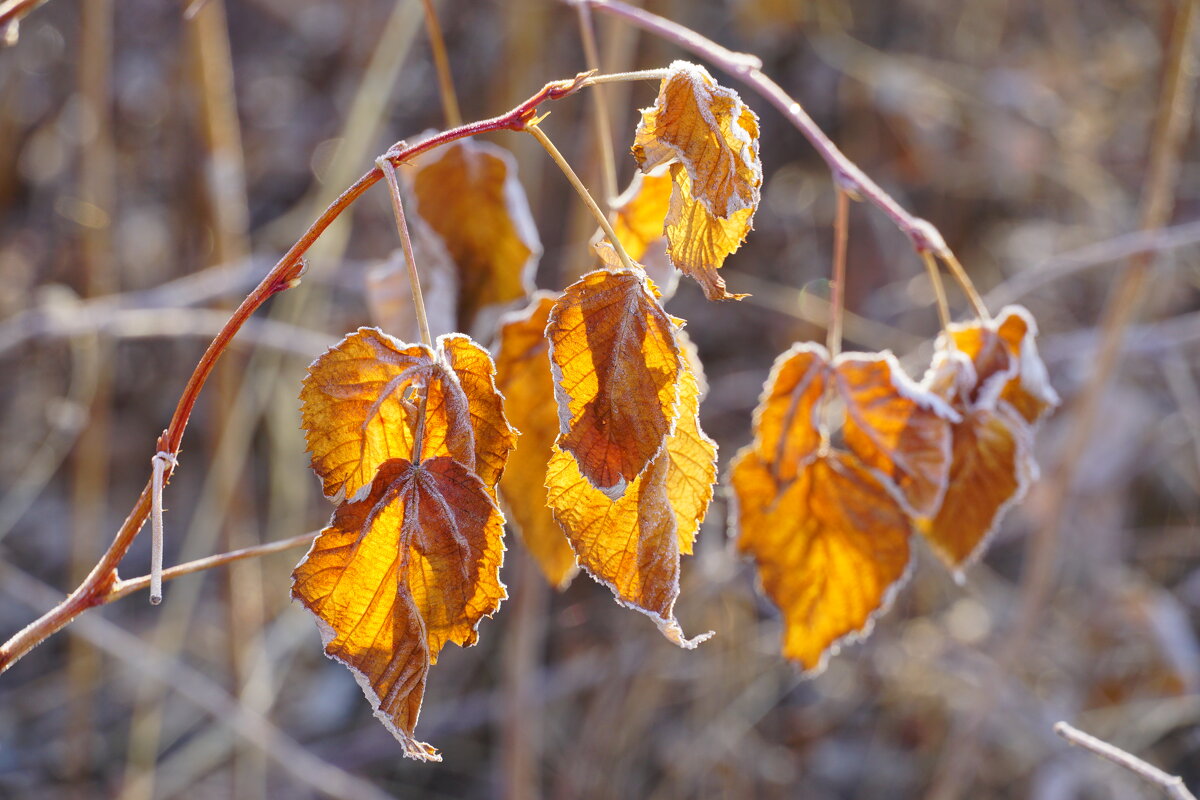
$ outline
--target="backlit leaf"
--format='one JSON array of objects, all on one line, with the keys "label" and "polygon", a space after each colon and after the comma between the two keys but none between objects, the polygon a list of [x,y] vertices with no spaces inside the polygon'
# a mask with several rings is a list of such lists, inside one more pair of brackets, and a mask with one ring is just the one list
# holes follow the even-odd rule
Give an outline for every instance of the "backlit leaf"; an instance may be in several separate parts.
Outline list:
[{"label": "backlit leaf", "polygon": [[479,311],[488,305],[508,303],[522,298],[532,291],[534,273],[542,248],[523,189],[517,179],[515,162],[509,152],[493,144],[469,138],[438,148],[434,153],[419,160],[411,181],[418,214],[440,235],[459,270],[458,328],[469,331]]},{"label": "backlit leaf", "polygon": [[503,416],[500,397],[493,384],[490,356],[477,344],[459,333],[438,338],[439,358],[422,345],[405,344],[373,328],[361,328],[316,360],[310,367],[301,391],[302,419],[314,469],[323,480],[325,495],[336,500],[352,496],[371,481],[380,465],[389,458],[411,458],[418,418],[416,397],[426,391],[423,452],[426,457],[449,455],[480,475],[490,487],[495,485],[516,435]]},{"label": "backlit leaf", "polygon": [[665,222],[672,194],[672,180],[667,167],[660,167],[646,174],[639,172],[635,173],[629,187],[614,203],[614,217],[612,225],[618,240],[632,259],[641,261],[651,243],[663,238]]},{"label": "backlit leaf", "polygon": [[777,358],[755,413],[754,426],[760,459],[779,483],[789,483],[815,457],[822,440],[819,417],[820,407],[829,379],[828,352],[820,344],[799,343]]},{"label": "backlit leaf", "polygon": [[576,558],[563,532],[546,503],[545,473],[559,430],[559,424],[549,357],[549,343],[544,333],[555,298],[547,293],[538,293],[529,308],[506,317],[499,330],[499,353],[496,364],[498,387],[504,396],[507,416],[522,433],[499,485],[501,497],[512,525],[518,532],[549,582],[556,587],[565,587],[577,571]]},{"label": "backlit leaf", "polygon": [[583,475],[594,485],[616,497],[634,480],[661,450],[674,422],[681,361],[674,334],[674,323],[659,304],[651,286],[641,272],[615,269],[592,271],[567,288],[552,309],[547,327],[560,423],[558,447],[574,456]]},{"label": "backlit leaf", "polygon": [[890,353],[877,354],[845,353],[836,358],[837,388],[847,407],[843,434],[846,445],[864,464],[881,472],[897,487],[902,505],[915,517],[936,513],[946,489],[951,459],[951,422],[960,418],[945,402],[910,379]]},{"label": "backlit leaf", "polygon": [[699,383],[688,364],[680,377],[679,421],[661,453],[614,500],[591,484],[581,473],[573,455],[556,447],[546,473],[547,500],[585,570],[612,590],[618,602],[649,615],[669,640],[689,650],[712,634],[686,639],[672,611],[679,592],[680,555],[692,553],[695,534],[708,509],[716,476],[715,445],[698,426]]},{"label": "backlit leaf", "polygon": [[1036,467],[1028,451],[1032,444],[1029,427],[1007,407],[1003,406],[996,409],[981,408],[967,411],[961,422],[953,426],[952,462],[948,490],[934,518],[918,520],[917,527],[940,557],[953,568],[960,570],[978,556],[1009,507],[1019,501],[1036,475]]},{"label": "backlit leaf", "polygon": [[486,485],[457,461],[443,455],[414,464],[403,458],[385,460],[363,498],[342,504],[293,573],[292,595],[318,618],[326,654],[350,667],[380,720],[403,745],[405,756],[423,760],[440,760],[436,750],[413,736],[429,668],[448,641],[467,646],[476,642],[478,621],[494,612],[507,594],[498,574],[503,555],[503,518]]},{"label": "backlit leaf", "polygon": [[640,168],[644,173],[671,163],[672,194],[665,222],[669,256],[676,267],[700,282],[708,299],[737,299],[740,295],[730,295],[717,271],[727,256],[738,248],[750,229],[760,198],[762,171],[758,153],[758,120],[733,90],[718,85],[703,67],[678,60],[671,65],[671,74],[663,80],[654,106],[643,110],[632,150]]},{"label": "backlit leaf", "polygon": [[836,653],[841,644],[868,635],[874,619],[886,609],[908,570],[910,525],[906,514],[877,477],[849,454],[833,451],[806,462],[793,480],[781,483],[753,445],[740,452],[731,469],[739,550],[755,559],[761,584],[767,596],[780,608],[784,620],[783,655],[800,663],[806,671],[819,671],[830,654]]}]

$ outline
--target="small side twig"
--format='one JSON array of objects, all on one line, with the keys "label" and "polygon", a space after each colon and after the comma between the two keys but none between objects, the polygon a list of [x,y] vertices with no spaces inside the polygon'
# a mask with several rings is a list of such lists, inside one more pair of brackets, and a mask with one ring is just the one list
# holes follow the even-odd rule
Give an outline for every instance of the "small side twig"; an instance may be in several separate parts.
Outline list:
[{"label": "small side twig", "polygon": [[416,315],[422,341],[429,348],[433,349],[433,343],[410,234],[404,212],[401,192],[394,166],[382,155],[376,162],[384,177],[388,187],[398,233],[400,237],[407,267]]},{"label": "small side twig", "polygon": [[1197,800],[1184,783],[1181,777],[1171,775],[1139,758],[1109,743],[1083,732],[1061,720],[1054,727],[1054,732],[1072,745],[1082,747],[1107,760],[1132,772],[1149,782],[1162,787],[1168,797],[1174,800]]},{"label": "small side twig", "polygon": [[836,356],[841,352],[845,301],[846,263],[847,257],[850,195],[838,187],[836,191],[837,198],[834,231],[834,252],[831,291],[831,317],[827,332],[827,348],[831,356]]},{"label": "small side twig", "polygon": [[164,476],[168,468],[173,470],[177,465],[177,459],[173,454],[160,451],[152,458],[152,538],[151,542],[150,593],[149,601],[153,605],[158,605],[162,600],[163,527],[163,515],[162,492],[165,481]]}]

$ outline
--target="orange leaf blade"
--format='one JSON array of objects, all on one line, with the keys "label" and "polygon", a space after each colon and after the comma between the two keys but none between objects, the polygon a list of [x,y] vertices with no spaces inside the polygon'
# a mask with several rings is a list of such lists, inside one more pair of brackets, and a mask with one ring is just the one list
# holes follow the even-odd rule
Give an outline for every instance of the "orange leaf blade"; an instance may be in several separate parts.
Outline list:
[{"label": "orange leaf blade", "polygon": [[642,275],[626,270],[600,270],[589,273],[565,290],[551,312],[547,327],[560,419],[559,448],[574,455],[582,474],[596,487],[617,492],[637,477],[661,450],[675,418],[680,362],[672,320],[661,308]]},{"label": "orange leaf blade", "polygon": [[739,550],[755,558],[763,591],[780,608],[784,622],[783,655],[800,663],[807,672],[818,672],[841,644],[867,636],[875,618],[884,612],[908,572],[910,528],[906,514],[876,477],[848,454],[833,452],[808,462],[791,483],[779,484],[756,450],[746,447],[735,460],[730,476],[736,499]]},{"label": "orange leaf blade", "polygon": [[422,345],[406,345],[376,329],[361,328],[318,358],[309,368],[301,389],[302,421],[314,471],[321,477],[325,495],[336,501],[353,495],[372,481],[379,466],[389,458],[411,458],[416,410],[408,395],[429,381],[435,369],[433,354]]},{"label": "orange leaf blade", "polygon": [[918,521],[918,528],[942,560],[954,570],[960,571],[977,558],[1000,523],[1006,510],[1019,501],[1036,476],[1036,466],[1029,453],[1033,439],[1029,427],[1008,409],[975,409],[967,412],[961,422],[953,426],[952,462],[948,489],[936,516]]},{"label": "orange leaf blade", "polygon": [[670,163],[672,190],[664,226],[670,259],[678,269],[699,281],[708,299],[739,299],[745,295],[730,295],[717,272],[727,256],[736,251],[750,230],[761,193],[762,171],[758,153],[758,120],[733,90],[718,85],[702,67],[680,61],[671,64],[671,74],[662,82],[655,106],[642,110],[642,119],[635,134],[634,155],[643,173]]},{"label": "orange leaf blade", "polygon": [[459,269],[458,328],[469,331],[479,312],[487,306],[507,303],[523,298],[532,291],[534,273],[542,248],[525,195],[516,175],[516,163],[510,153],[496,145],[467,138],[441,148],[432,156],[420,160],[412,179],[418,214],[439,234]]},{"label": "orange leaf blade", "polygon": [[935,514],[946,491],[951,459],[951,423],[961,419],[941,398],[925,390],[909,378],[891,354],[869,354],[845,353],[835,360],[838,389],[846,404],[846,418],[843,433],[847,447],[866,465],[877,470],[896,486],[899,501],[913,517]]},{"label": "orange leaf blade", "polygon": [[668,639],[689,650],[712,634],[686,639],[672,611],[679,594],[680,554],[691,554],[694,538],[711,500],[716,474],[715,445],[698,427],[699,383],[691,369],[685,369],[680,384],[679,420],[662,453],[615,500],[585,479],[571,454],[556,448],[546,471],[547,500],[582,565],[593,578],[611,588],[618,602],[649,615]]},{"label": "orange leaf blade", "polygon": [[549,582],[559,588],[565,587],[577,571],[576,556],[546,503],[545,476],[559,428],[549,356],[549,346],[545,331],[555,299],[548,294],[536,295],[530,307],[507,318],[499,331],[500,349],[496,364],[498,387],[504,394],[507,413],[521,433],[507,468],[500,480],[500,492],[510,519]]},{"label": "orange leaf blade", "polygon": [[402,458],[384,462],[364,498],[342,504],[293,573],[292,595],[317,617],[326,653],[350,668],[381,721],[403,745],[406,756],[422,760],[440,760],[436,750],[413,736],[429,667],[447,641],[468,645],[476,641],[478,621],[494,612],[506,594],[498,574],[503,552],[503,519],[482,482],[451,458],[439,457],[415,465]]}]

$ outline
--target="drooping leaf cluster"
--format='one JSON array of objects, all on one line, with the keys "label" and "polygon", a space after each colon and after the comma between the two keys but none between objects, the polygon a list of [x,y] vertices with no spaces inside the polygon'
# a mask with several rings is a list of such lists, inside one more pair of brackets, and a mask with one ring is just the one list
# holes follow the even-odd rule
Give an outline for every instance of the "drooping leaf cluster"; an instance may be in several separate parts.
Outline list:
[{"label": "drooping leaf cluster", "polygon": [[[678,271],[696,280],[710,300],[734,299],[717,271],[749,233],[762,188],[757,116],[701,67],[676,61],[636,129],[632,151],[640,171],[612,210],[613,239],[596,237],[597,266],[557,294],[530,291],[541,248],[510,156],[495,146],[465,141],[444,147],[410,165],[405,177],[414,247],[437,339],[433,347],[401,341],[416,334],[415,318],[401,298],[410,287],[397,264],[384,266],[369,275],[374,317],[401,338],[363,327],[313,362],[300,394],[313,467],[337,510],[294,573],[293,595],[317,617],[326,652],[351,668],[379,717],[414,759],[438,759],[435,749],[415,739],[415,728],[429,669],[446,643],[474,644],[480,619],[495,612],[507,594],[500,578],[505,514],[552,586],[565,587],[580,568],[611,590],[617,602],[647,614],[670,641],[689,649],[712,634],[686,638],[675,616],[682,556],[690,555],[717,481],[716,445],[699,426],[704,371],[680,320],[662,308]],[[939,341],[932,368],[918,385],[888,353],[832,355],[819,345],[798,344],[777,359],[754,418],[754,442],[737,455],[730,474],[737,546],[756,561],[764,591],[783,610],[785,655],[811,670],[842,640],[864,634],[909,570],[911,535],[919,530],[956,570],[970,561],[1037,471],[1031,456],[1032,426],[1057,402],[1033,345],[1034,323],[1025,310],[1008,308],[995,320],[952,326]],[[457,329],[495,337],[495,358]],[[667,271],[644,267],[661,247]]]}]

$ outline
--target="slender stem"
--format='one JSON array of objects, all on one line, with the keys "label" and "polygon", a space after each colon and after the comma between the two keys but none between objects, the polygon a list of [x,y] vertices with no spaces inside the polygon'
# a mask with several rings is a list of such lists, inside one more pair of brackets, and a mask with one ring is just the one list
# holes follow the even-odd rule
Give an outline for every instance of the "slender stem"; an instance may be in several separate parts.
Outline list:
[{"label": "slender stem", "polygon": [[[272,296],[297,285],[304,268],[304,254],[330,225],[360,196],[383,177],[382,170],[376,167],[361,177],[330,204],[238,307],[224,327],[209,345],[185,386],[169,425],[158,438],[157,451],[177,456],[187,424],[200,392],[217,361],[249,317]],[[143,488],[136,502],[105,552],[82,583],[60,603],[0,645],[0,673],[86,610],[100,604],[117,580],[117,568],[151,513],[152,477]],[[506,130],[523,130],[534,117],[541,103],[570,97],[583,87],[586,75],[579,75],[572,79],[551,82],[525,101],[502,115],[444,131],[413,145],[398,143],[384,155],[393,164],[400,163],[447,143],[489,131]],[[162,480],[168,480],[173,470],[165,470]]]},{"label": "slender stem", "polygon": [[983,299],[976,289],[965,269],[951,251],[947,248],[936,255],[950,268],[952,274],[968,298],[977,316],[984,322],[992,319]]},{"label": "slender stem", "polygon": [[662,80],[670,75],[671,71],[666,68],[658,68],[642,70],[601,74],[590,74],[581,81],[584,86],[595,86],[608,83],[633,82],[647,80]]},{"label": "slender stem", "polygon": [[422,0],[426,26],[439,83],[439,89],[446,125],[451,128],[461,126],[463,122],[445,46],[443,34],[432,0]]},{"label": "slender stem", "polygon": [[809,141],[826,163],[839,187],[868,201],[882,210],[910,240],[917,252],[932,251],[941,255],[947,248],[943,238],[933,225],[927,221],[913,216],[846,157],[795,100],[776,83],[761,71],[761,61],[755,56],[731,51],[691,30],[669,20],[618,0],[567,0],[571,2],[583,2],[603,12],[619,17],[652,34],[675,43],[709,61],[724,71],[742,81],[779,110]]},{"label": "slender stem", "polygon": [[401,240],[409,275],[410,285],[418,324],[422,341],[428,348],[433,349],[433,343],[410,234],[404,212],[400,188],[393,165],[384,157],[380,157],[376,163],[383,174],[388,186],[397,229]]},{"label": "slender stem", "polygon": [[1131,771],[1147,781],[1163,788],[1168,796],[1177,800],[1197,800],[1180,777],[1171,775],[1139,758],[1111,744],[1077,729],[1065,722],[1061,721],[1054,725],[1054,732],[1072,745],[1082,747],[1111,762]]},{"label": "slender stem", "polygon": [[[941,327],[942,331],[948,331],[951,320],[945,288],[935,256],[927,251],[921,254],[935,294]],[[953,346],[953,339],[948,340]]]},{"label": "slender stem", "polygon": [[152,458],[152,534],[151,545],[150,594],[149,600],[152,605],[158,605],[162,600],[162,581],[163,539],[164,535],[163,522],[162,490],[164,485],[164,472],[175,464],[175,458],[169,454],[160,452]]},{"label": "slender stem", "polygon": [[[160,581],[166,581],[186,575],[192,574],[246,559],[280,552],[311,543],[318,532],[313,531],[285,539],[239,549],[180,564],[162,571]],[[153,583],[153,575],[144,575],[136,578],[117,580],[100,601],[105,604],[109,603],[145,589]]]},{"label": "slender stem", "polygon": [[841,352],[845,301],[846,263],[847,257],[850,195],[839,187],[836,191],[837,198],[834,231],[834,250],[831,289],[831,313],[830,322],[827,332],[827,348],[831,357],[835,357]]},{"label": "slender stem", "polygon": [[[593,118],[597,143],[600,153],[602,168],[602,175],[606,206],[610,206],[613,200],[619,193],[610,115],[608,109],[606,93],[599,87],[592,94],[594,110]],[[576,3],[576,8],[587,68],[593,72],[598,72],[600,68],[598,51],[594,26],[590,8],[586,3]]]},{"label": "slender stem", "polygon": [[620,242],[606,216],[582,182],[566,160],[535,121],[524,128],[537,139],[576,190],[580,197],[596,219],[599,225],[614,248],[623,266],[632,271],[641,271],[641,269],[629,256]]}]

